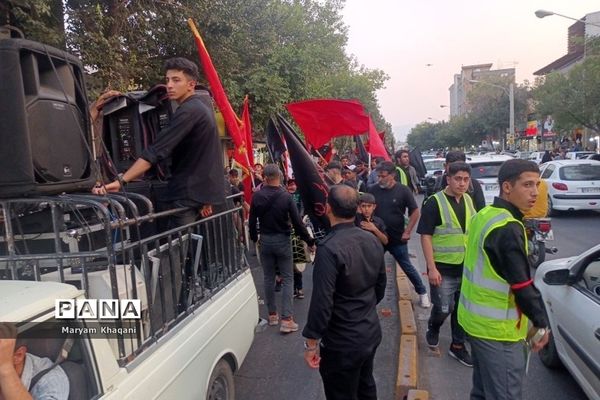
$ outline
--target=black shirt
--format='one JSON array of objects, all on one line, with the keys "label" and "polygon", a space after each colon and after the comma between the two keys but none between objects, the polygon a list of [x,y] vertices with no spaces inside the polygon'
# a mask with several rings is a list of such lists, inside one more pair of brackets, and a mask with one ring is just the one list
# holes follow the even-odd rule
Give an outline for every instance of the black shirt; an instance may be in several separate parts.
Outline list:
[{"label": "black shirt", "polygon": [[355,219],[355,225],[360,228],[360,224],[364,221],[371,222],[375,225],[377,229],[387,236],[386,231],[386,227],[384,221],[380,218],[375,215],[372,215],[370,219],[368,221],[363,214],[359,213],[357,213]]},{"label": "black shirt", "polygon": [[225,202],[224,196],[225,190],[223,175],[223,156],[213,111],[206,106],[198,95],[192,95],[179,105],[168,125],[160,131],[155,142],[142,153],[141,158],[154,164],[171,156],[172,160],[171,172],[172,176],[168,184],[167,201],[188,200],[203,204],[221,204]]},{"label": "black shirt", "polygon": [[[484,242],[484,249],[494,270],[511,285],[527,282],[531,279],[530,267],[525,247],[526,238],[522,226],[515,222],[510,222],[506,225],[495,229],[490,232]],[[521,289],[513,290],[517,306],[532,322],[535,327],[544,328],[548,325],[541,296],[535,285],[531,284]],[[523,218],[523,214],[511,203],[503,199],[496,197],[492,206],[506,209],[520,222]]]},{"label": "black shirt", "polygon": [[401,239],[405,229],[405,217],[406,209],[408,209],[409,215],[418,209],[415,199],[410,189],[404,185],[397,183],[391,188],[387,189],[383,189],[376,185],[370,186],[368,191],[374,195],[376,199],[377,206],[375,210],[375,215],[384,221],[389,242],[388,247],[400,244],[406,244]]},{"label": "black shirt", "polygon": [[333,226],[330,233],[319,244],[315,258],[313,274],[313,289],[307,321],[303,333],[304,338],[321,339],[324,346],[335,351],[351,351],[356,348],[371,349],[381,342],[381,331],[376,306],[384,297],[386,282],[386,276],[383,246],[375,236],[355,226],[351,221]]},{"label": "black shirt", "polygon": [[282,234],[291,235],[290,219],[294,227],[294,231],[309,245],[314,245],[314,239],[310,238],[306,228],[302,222],[297,208],[290,193],[286,190],[279,186],[264,185],[261,190],[254,193],[250,209],[249,218],[250,239],[256,242],[258,238],[257,220],[260,222],[260,234]]},{"label": "black shirt", "polygon": [[[417,229],[417,233],[423,235],[429,235],[433,236],[436,227],[442,224],[441,212],[437,202],[432,196],[426,200],[421,209],[421,215]],[[461,227],[464,233],[466,230],[466,205],[463,195],[458,203],[455,197],[443,192],[450,203],[453,210],[456,215]],[[463,264],[451,264],[436,262],[436,266],[440,274],[450,276],[457,277],[462,276]]]},{"label": "black shirt", "polygon": [[[473,200],[475,210],[478,211],[482,209],[486,206],[485,197],[483,191],[479,182],[475,179],[471,179],[469,187],[467,190],[467,192]],[[435,184],[434,191],[437,192],[443,190],[447,185],[447,175],[445,172],[442,176],[438,176]]]}]

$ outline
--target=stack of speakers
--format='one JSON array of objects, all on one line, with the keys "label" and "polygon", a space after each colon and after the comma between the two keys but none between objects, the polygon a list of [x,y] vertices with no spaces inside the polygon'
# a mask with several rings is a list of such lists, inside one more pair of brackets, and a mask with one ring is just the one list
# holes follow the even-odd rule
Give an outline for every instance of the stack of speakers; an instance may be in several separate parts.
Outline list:
[{"label": "stack of speakers", "polygon": [[0,198],[56,194],[63,192],[89,191],[96,180],[92,171],[91,132],[82,63],[75,57],[65,52],[40,43],[22,39],[0,39],[0,74],[2,81],[0,88]]}]

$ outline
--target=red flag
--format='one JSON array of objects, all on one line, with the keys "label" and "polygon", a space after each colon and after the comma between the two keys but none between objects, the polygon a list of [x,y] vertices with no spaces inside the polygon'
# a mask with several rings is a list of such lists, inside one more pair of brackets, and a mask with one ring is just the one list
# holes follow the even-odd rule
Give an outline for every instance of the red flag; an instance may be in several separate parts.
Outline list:
[{"label": "red flag", "polygon": [[382,157],[387,161],[392,161],[379,135],[371,118],[369,116],[369,152],[372,156],[376,156]]},{"label": "red flag", "polygon": [[198,31],[192,19],[190,17],[188,24],[193,33],[203,69],[218,108],[221,112],[227,128],[235,146],[235,153],[234,158],[242,167],[246,167],[250,172],[253,168],[250,164],[250,158],[248,149],[252,149],[248,145],[247,138],[243,126],[243,122],[236,115],[228,99],[217,72],[213,64],[210,56]]},{"label": "red flag", "polygon": [[[250,117],[248,96],[246,95],[244,99],[242,113],[243,129],[245,140],[246,145],[248,150],[246,154],[247,161],[252,168],[254,165],[253,150],[252,127]],[[251,203],[253,180],[249,170],[243,181],[244,185],[244,195],[246,202]]]},{"label": "red flag", "polygon": [[369,117],[364,111],[362,104],[357,100],[318,99],[304,101],[287,104],[286,107],[296,122],[302,130],[308,142],[315,148],[319,148],[331,140],[331,138],[339,136],[350,136],[367,132],[369,128]]}]

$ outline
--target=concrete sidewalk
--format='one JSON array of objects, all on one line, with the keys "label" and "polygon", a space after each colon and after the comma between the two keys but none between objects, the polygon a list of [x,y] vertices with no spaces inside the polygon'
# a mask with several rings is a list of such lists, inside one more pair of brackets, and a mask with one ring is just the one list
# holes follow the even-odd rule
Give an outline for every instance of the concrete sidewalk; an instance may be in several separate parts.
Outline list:
[{"label": "concrete sidewalk", "polygon": [[[301,332],[306,320],[312,289],[312,264],[304,271],[304,282],[305,300],[294,300],[295,321],[300,325],[300,331],[285,335],[279,333],[278,327],[266,327],[261,333],[257,333],[252,347],[244,363],[235,376],[236,392],[236,400],[325,400],[319,370],[312,370],[305,363],[303,357],[304,352]],[[385,297],[377,307],[383,334],[383,340],[376,353],[374,374],[377,384],[378,398],[382,400],[393,400],[398,368],[399,334],[398,305],[396,289],[396,277],[393,258],[386,254],[387,284]],[[249,255],[249,260],[259,296],[261,318],[267,318],[267,311],[263,299],[264,295],[262,271],[255,255]],[[277,301],[280,306],[280,294],[277,292]]]}]

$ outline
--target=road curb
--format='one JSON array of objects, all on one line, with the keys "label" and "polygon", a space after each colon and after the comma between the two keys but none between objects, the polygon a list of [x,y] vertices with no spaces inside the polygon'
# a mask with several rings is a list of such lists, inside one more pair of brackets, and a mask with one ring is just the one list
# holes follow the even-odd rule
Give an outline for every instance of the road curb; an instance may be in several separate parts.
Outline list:
[{"label": "road curb", "polygon": [[411,399],[416,400],[427,400],[429,396],[427,391],[417,390],[419,382],[418,371],[418,360],[419,356],[418,349],[417,327],[412,302],[412,290],[409,285],[409,281],[402,269],[396,263],[396,279],[398,294],[398,302],[400,329],[400,337],[399,358],[395,398],[397,400]]}]

